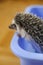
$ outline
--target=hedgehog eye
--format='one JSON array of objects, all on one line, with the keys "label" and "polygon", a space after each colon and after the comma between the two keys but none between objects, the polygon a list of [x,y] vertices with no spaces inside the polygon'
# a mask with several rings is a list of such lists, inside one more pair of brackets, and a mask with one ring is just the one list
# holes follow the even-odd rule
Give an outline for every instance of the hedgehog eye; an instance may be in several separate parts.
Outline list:
[{"label": "hedgehog eye", "polygon": [[16,25],[14,24],[13,23],[13,28],[16,29]]}]

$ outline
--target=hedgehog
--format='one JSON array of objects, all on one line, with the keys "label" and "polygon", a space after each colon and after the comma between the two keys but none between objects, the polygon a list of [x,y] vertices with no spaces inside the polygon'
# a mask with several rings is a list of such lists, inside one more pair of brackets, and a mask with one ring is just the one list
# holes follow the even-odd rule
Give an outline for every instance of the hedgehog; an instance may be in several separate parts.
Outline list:
[{"label": "hedgehog", "polygon": [[30,13],[26,14],[28,13],[18,13],[20,14],[16,14],[15,18],[13,19],[12,24],[8,27],[11,29],[16,29],[18,33],[18,36],[26,38],[28,41],[28,39],[32,39],[38,44],[39,44],[40,47],[43,48],[43,19],[42,19],[39,17]]}]

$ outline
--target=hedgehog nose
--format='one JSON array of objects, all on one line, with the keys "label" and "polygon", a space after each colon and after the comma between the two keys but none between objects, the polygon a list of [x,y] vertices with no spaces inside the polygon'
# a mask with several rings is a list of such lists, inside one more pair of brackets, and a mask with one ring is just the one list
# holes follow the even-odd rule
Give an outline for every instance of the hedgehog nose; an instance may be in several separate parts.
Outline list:
[{"label": "hedgehog nose", "polygon": [[11,29],[16,29],[16,25],[14,24],[12,24],[8,27]]}]

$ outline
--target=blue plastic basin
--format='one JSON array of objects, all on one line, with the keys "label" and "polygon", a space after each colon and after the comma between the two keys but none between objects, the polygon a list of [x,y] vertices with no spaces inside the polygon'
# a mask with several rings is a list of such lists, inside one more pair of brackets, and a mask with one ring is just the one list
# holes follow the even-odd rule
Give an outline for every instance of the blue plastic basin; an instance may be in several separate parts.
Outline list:
[{"label": "blue plastic basin", "polygon": [[[43,65],[43,54],[41,53],[34,53],[37,52],[33,47],[32,44],[33,42],[28,41],[23,38],[19,38],[17,35],[17,33],[15,33],[11,41],[11,43],[10,47],[12,51],[16,56],[20,58],[20,65]],[[43,19],[43,6],[29,6],[31,7],[27,7],[24,12],[26,13],[30,13],[29,12],[37,15],[38,16],[42,17]]]}]

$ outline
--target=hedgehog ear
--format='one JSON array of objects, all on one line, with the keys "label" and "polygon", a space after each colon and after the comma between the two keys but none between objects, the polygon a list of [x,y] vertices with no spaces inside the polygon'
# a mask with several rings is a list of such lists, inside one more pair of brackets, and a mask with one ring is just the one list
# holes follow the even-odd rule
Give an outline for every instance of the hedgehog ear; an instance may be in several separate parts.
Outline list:
[{"label": "hedgehog ear", "polygon": [[11,24],[15,24],[15,19],[13,19]]}]

